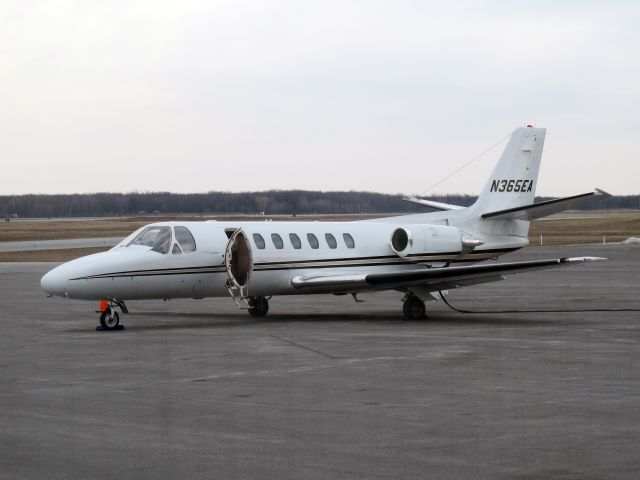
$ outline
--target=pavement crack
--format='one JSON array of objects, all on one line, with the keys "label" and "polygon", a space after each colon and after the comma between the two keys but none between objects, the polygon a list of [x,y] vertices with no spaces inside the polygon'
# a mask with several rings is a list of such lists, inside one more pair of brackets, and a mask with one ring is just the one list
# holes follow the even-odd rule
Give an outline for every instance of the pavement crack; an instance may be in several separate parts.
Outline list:
[{"label": "pavement crack", "polygon": [[318,354],[331,359],[335,360],[339,360],[339,358],[323,352],[319,350],[312,348],[290,340],[277,336],[273,334],[269,336],[286,343]]}]

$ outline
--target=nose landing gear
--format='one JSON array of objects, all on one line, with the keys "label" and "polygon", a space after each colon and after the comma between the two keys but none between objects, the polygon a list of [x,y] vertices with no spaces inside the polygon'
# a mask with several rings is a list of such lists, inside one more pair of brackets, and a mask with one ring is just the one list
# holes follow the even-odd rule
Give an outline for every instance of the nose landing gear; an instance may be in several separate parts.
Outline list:
[{"label": "nose landing gear", "polygon": [[124,326],[120,324],[120,317],[115,308],[119,307],[123,313],[128,313],[128,310],[124,302],[115,300],[110,301],[104,300],[100,302],[100,304],[97,313],[100,313],[99,321],[100,325],[96,327],[96,331],[107,331],[124,330]]},{"label": "nose landing gear", "polygon": [[256,317],[263,317],[267,315],[269,308],[268,298],[258,296],[252,298],[248,301],[249,307],[248,311],[251,316]]},{"label": "nose landing gear", "polygon": [[425,318],[426,314],[426,310],[425,303],[421,299],[416,296],[412,294],[405,295],[403,306],[403,320],[421,320]]}]

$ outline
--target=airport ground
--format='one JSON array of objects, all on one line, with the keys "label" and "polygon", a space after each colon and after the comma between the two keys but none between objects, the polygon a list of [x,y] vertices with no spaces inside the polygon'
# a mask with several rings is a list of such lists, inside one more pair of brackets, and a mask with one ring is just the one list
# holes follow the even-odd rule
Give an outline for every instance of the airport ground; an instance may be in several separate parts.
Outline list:
[{"label": "airport ground", "polygon": [[450,292],[449,301],[459,308],[474,310],[585,310],[578,312],[461,314],[450,310],[441,302],[429,304],[429,318],[423,321],[401,321],[401,294],[393,292],[361,296],[367,302],[355,304],[350,297],[319,296],[275,297],[268,318],[256,319],[237,309],[230,299],[130,302],[131,315],[123,316],[124,332],[96,332],[97,317],[92,303],[45,297],[37,282],[54,263],[0,263],[0,425],[0,478],[23,479],[48,478],[138,479],[215,478],[338,479],[342,478],[519,479],[558,478],[567,479],[638,478],[640,459],[640,245],[585,245],[568,247],[531,247],[502,258],[516,260],[582,255],[609,257],[609,261],[511,276],[505,281]]}]

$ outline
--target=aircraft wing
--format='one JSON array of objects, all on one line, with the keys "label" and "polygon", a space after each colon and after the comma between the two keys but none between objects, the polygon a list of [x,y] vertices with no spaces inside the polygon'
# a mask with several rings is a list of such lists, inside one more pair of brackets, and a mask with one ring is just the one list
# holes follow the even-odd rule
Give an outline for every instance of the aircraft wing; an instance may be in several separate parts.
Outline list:
[{"label": "aircraft wing", "polygon": [[574,208],[578,205],[593,200],[598,200],[610,197],[610,194],[599,189],[595,189],[594,191],[578,195],[545,201],[522,206],[503,210],[485,213],[481,215],[482,218],[501,219],[509,219],[532,220],[570,209]]},{"label": "aircraft wing", "polygon": [[552,268],[579,264],[591,261],[606,260],[600,257],[572,257],[568,258],[502,263],[496,263],[450,267],[434,268],[374,273],[331,275],[317,275],[299,276],[292,278],[291,283],[296,288],[302,289],[312,287],[318,287],[333,288],[337,291],[376,289],[390,289],[415,285],[420,285],[432,291],[455,288],[500,280],[506,275],[528,271]]}]

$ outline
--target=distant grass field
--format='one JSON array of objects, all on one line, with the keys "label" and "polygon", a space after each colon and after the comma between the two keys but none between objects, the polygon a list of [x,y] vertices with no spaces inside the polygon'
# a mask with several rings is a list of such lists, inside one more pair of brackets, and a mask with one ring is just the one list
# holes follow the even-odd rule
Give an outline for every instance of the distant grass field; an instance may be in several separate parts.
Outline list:
[{"label": "distant grass field", "polygon": [[344,221],[378,218],[386,215],[299,215],[295,217],[290,215],[274,216],[242,215],[234,216],[160,216],[82,219],[74,220],[15,220],[8,222],[0,222],[0,242],[89,238],[126,236],[142,226],[155,222],[176,220],[183,221],[222,220],[229,221],[262,221],[269,219],[280,221],[313,221],[317,220]]},{"label": "distant grass field", "polygon": [[540,234],[544,245],[561,245],[580,244],[601,243],[604,235],[607,243],[619,242],[633,236],[640,237],[640,211],[619,211],[572,212],[561,214],[532,222],[529,234],[530,245],[540,245]]},{"label": "distant grass field", "polygon": [[[381,217],[385,215],[302,215],[297,217],[287,216],[229,216],[221,217],[179,216],[128,217],[122,218],[67,220],[23,220],[0,223],[0,241],[22,241],[126,236],[141,226],[153,222],[171,220],[194,220],[198,221],[214,219],[225,220],[263,220],[267,219],[291,221],[295,220],[304,221],[324,220],[337,221],[347,221]],[[540,234],[544,245],[560,245],[600,243],[605,235],[607,243],[621,241],[632,236],[640,237],[640,211],[613,211],[571,212],[560,214],[533,222],[530,229],[529,243],[534,246],[540,245]],[[43,261],[62,262],[81,256],[106,250],[107,248],[85,248],[83,249],[47,250],[23,252],[0,252],[0,262],[29,261]]]}]

